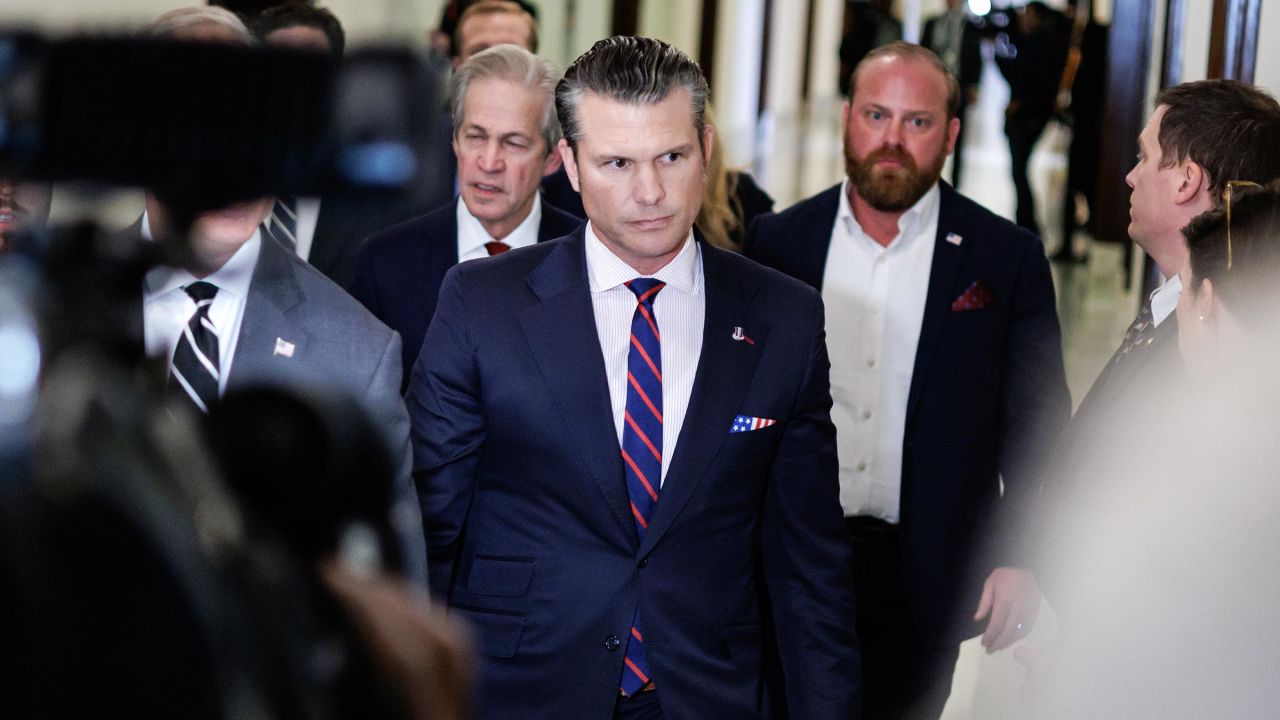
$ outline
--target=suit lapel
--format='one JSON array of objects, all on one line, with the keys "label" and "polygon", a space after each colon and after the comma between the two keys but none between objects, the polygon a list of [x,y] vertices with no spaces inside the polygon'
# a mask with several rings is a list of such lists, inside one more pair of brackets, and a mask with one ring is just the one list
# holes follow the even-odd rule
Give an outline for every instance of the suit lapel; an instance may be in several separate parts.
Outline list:
[{"label": "suit lapel", "polygon": [[533,356],[589,474],[629,537],[636,537],[624,480],[624,473],[608,389],[608,381],[598,337],[586,269],[584,231],[579,227],[570,241],[558,244],[526,280],[540,302],[523,311],[520,320]]},{"label": "suit lapel", "polygon": [[787,252],[795,264],[790,274],[820,291],[831,240],[832,228],[839,206],[839,197],[842,185],[837,185],[815,197],[797,224],[793,238],[793,249]]},{"label": "suit lapel", "polygon": [[940,182],[939,218],[922,326],[913,371],[906,416],[909,422],[920,399],[922,385],[926,382],[927,373],[934,356],[941,331],[951,316],[951,305],[962,289],[957,287],[960,272],[972,240],[958,244],[946,241],[948,233],[955,233],[963,238],[966,230],[965,219],[956,200],[955,193],[946,182]]},{"label": "suit lapel", "polygon": [[[750,291],[738,285],[733,275],[727,271],[726,253],[701,242],[706,312],[701,353],[688,408],[673,457],[639,553],[643,555],[650,551],[675,520],[705,475],[710,464],[726,437],[748,387],[767,339],[769,327],[752,313],[749,303]],[[749,343],[733,339],[735,327],[741,327],[754,342]]]},{"label": "suit lapel", "polygon": [[[284,248],[263,236],[259,257],[252,276],[227,387],[237,386],[256,374],[258,370],[267,368],[277,363],[286,363],[305,350],[308,338],[306,333],[289,321],[288,313],[305,299],[291,263],[292,257]],[[277,340],[287,345],[278,347]]]}]

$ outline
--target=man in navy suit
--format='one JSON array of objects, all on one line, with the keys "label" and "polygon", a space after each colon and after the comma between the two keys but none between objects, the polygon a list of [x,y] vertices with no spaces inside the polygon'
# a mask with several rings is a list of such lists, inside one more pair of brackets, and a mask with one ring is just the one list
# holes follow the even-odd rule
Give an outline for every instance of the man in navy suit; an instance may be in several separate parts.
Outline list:
[{"label": "man in navy suit", "polygon": [[825,303],[832,364],[833,418],[839,431],[841,498],[855,547],[854,579],[858,590],[857,630],[863,640],[867,718],[937,718],[946,700],[960,641],[977,630],[962,614],[989,619],[982,641],[990,652],[1009,645],[1030,630],[1040,598],[1016,532],[988,538],[991,529],[1015,527],[1028,513],[1018,510],[1036,495],[1040,463],[1070,412],[1050,270],[1040,240],[956,193],[938,177],[958,134],[959,85],[932,51],[896,42],[871,52],[852,74],[852,95],[843,112],[847,181],[778,215],[761,217],[748,232],[744,253],[820,289]]},{"label": "man in navy suit", "polygon": [[[261,225],[276,202],[272,196],[257,198],[197,214],[182,239],[172,204],[163,200],[161,188],[146,194],[144,215],[127,232],[165,245],[174,262],[151,269],[144,280],[142,312],[143,336],[149,356],[170,358],[169,387],[205,412],[226,390],[257,384],[301,383],[312,387],[337,387],[360,399],[384,431],[388,446],[397,459],[396,503],[391,520],[403,547],[405,573],[425,587],[425,546],[411,473],[412,455],[409,440],[409,418],[397,391],[400,378],[400,338],[330,280],[263,232]],[[149,35],[182,41],[253,44],[252,37],[236,15],[218,7],[190,7],[168,12],[147,28]],[[177,355],[199,350],[198,365],[185,370]]]},{"label": "man in navy suit", "polygon": [[450,269],[407,394],[413,426],[415,469],[427,530],[433,591],[474,627],[481,660],[477,718],[770,718],[780,714],[815,720],[855,717],[860,695],[848,539],[840,522],[821,300],[803,284],[698,240],[693,230],[713,137],[702,116],[708,86],[696,64],[668,44],[644,38],[617,37],[601,41],[571,65],[557,89],[557,109],[566,138],[559,145],[570,179],[581,194],[590,221],[567,237]]},{"label": "man in navy suit", "polygon": [[382,320],[402,335],[406,381],[435,310],[440,284],[447,270],[456,263],[542,242],[572,232],[582,221],[544,202],[538,190],[543,175],[561,164],[555,148],[561,132],[554,113],[553,93],[559,74],[548,62],[514,45],[501,45],[480,53],[458,68],[452,80],[453,146],[459,168],[459,197],[441,208],[393,227],[370,238],[359,250],[351,293]]}]

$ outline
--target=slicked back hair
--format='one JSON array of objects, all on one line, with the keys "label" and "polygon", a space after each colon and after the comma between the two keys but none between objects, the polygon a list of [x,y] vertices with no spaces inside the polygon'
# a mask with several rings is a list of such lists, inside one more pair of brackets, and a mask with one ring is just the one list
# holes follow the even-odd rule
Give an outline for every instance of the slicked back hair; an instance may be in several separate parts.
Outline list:
[{"label": "slicked back hair", "polygon": [[1160,125],[1158,138],[1163,166],[1170,166],[1189,158],[1207,172],[1215,204],[1222,204],[1221,194],[1230,180],[1244,180],[1265,183],[1280,176],[1280,103],[1264,90],[1235,80],[1214,79],[1184,83],[1164,90],[1155,98],[1155,106],[1167,108]]},{"label": "slicked back hair", "polygon": [[560,127],[555,116],[553,97],[560,74],[551,63],[522,48],[512,45],[499,45],[476,54],[458,68],[450,80],[450,101],[454,133],[459,132],[463,126],[466,95],[472,83],[482,80],[496,80],[509,82],[529,90],[542,100],[543,108],[539,123],[540,133],[545,143],[545,153],[554,152],[560,136]]},{"label": "slicked back hair", "polygon": [[570,65],[556,89],[556,109],[565,139],[575,152],[581,135],[578,113],[583,95],[589,93],[611,100],[631,105],[650,105],[660,103],[679,87],[685,89],[690,96],[692,120],[702,146],[705,123],[705,108],[709,91],[708,84],[699,66],[680,50],[662,41],[650,38],[627,36],[616,36],[599,41]]},{"label": "slicked back hair", "polygon": [[896,41],[876,48],[867,54],[852,71],[849,87],[849,98],[853,98],[856,92],[857,84],[861,72],[866,65],[881,58],[892,57],[923,62],[933,67],[945,78],[947,89],[946,107],[948,120],[957,117],[961,98],[961,88],[957,79],[935,53],[928,48],[903,41]]}]

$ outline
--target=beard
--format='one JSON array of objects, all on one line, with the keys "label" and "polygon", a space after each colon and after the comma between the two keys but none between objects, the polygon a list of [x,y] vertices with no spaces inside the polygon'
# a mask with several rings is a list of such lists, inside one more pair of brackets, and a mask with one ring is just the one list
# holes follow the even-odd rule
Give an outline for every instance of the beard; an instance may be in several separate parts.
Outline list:
[{"label": "beard", "polygon": [[[940,178],[946,159],[946,152],[940,152],[932,164],[922,170],[904,149],[893,147],[882,147],[859,159],[851,147],[846,136],[844,144],[845,172],[860,196],[876,210],[888,212],[901,212],[913,206]],[[877,168],[876,163],[887,158],[902,163],[900,168]]]}]

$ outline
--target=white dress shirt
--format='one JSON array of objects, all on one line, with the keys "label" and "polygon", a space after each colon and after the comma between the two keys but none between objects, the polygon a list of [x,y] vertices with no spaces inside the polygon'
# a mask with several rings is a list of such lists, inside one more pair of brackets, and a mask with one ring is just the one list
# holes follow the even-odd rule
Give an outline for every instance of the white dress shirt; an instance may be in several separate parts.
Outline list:
[{"label": "white dress shirt", "polygon": [[826,332],[831,363],[832,419],[837,428],[841,504],[847,516],[870,515],[895,523],[899,520],[903,447],[907,405],[930,276],[939,216],[939,191],[936,184],[898,219],[898,235],[884,248],[864,232],[855,219],[848,200],[849,180],[842,185],[822,282],[822,296],[826,310]]},{"label": "white dress shirt", "polygon": [[1153,323],[1157,327],[1175,311],[1182,288],[1180,275],[1174,274],[1163,284],[1152,292],[1150,296]]},{"label": "white dress shirt", "polygon": [[[168,266],[158,266],[147,273],[144,280],[143,306],[145,346],[148,356],[165,358],[171,362],[180,335],[196,310],[195,304],[184,288],[200,279],[184,269]],[[203,279],[219,289],[209,310],[209,318],[217,332],[219,352],[219,395],[225,392],[227,378],[230,372],[251,280],[261,247],[261,233],[259,229],[220,269]],[[142,237],[149,240],[152,236],[148,217],[145,212],[142,219]]]},{"label": "white dress shirt", "polygon": [[490,255],[484,244],[501,240],[513,249],[536,245],[541,221],[541,202],[540,193],[536,193],[530,214],[510,233],[505,237],[500,239],[491,237],[481,223],[469,210],[460,196],[457,200],[456,207],[458,256],[459,262],[486,257]]},{"label": "white dress shirt", "polygon": [[610,251],[597,237],[590,223],[585,228],[587,269],[596,326],[604,358],[616,431],[621,446],[628,384],[627,376],[631,323],[637,304],[636,295],[623,284],[638,277],[653,277],[667,284],[654,298],[653,313],[661,335],[662,405],[663,420],[662,477],[664,482],[687,410],[702,346],[706,301],[704,290],[701,252],[691,230],[681,250],[673,260],[651,276],[642,276]]}]

